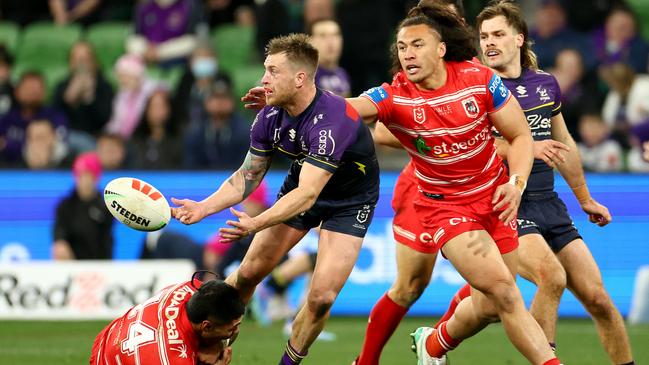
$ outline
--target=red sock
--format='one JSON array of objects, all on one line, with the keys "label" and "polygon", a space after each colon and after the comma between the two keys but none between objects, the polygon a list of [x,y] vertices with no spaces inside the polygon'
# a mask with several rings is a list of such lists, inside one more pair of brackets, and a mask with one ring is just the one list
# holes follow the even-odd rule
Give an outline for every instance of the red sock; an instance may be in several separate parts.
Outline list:
[{"label": "red sock", "polygon": [[430,356],[437,357],[441,357],[447,352],[456,348],[461,342],[461,340],[457,340],[452,338],[448,333],[446,327],[447,322],[441,322],[438,327],[437,331],[432,335],[427,338],[426,343],[426,349]]},{"label": "red sock", "polygon": [[555,358],[552,359],[545,362],[543,365],[561,365],[561,363],[559,359],[555,357]]},{"label": "red sock", "polygon": [[458,305],[462,300],[470,295],[470,285],[466,283],[463,287],[458,290],[452,299],[447,310],[437,323],[434,328],[438,328],[439,324],[447,321],[451,318],[455,311]]},{"label": "red sock", "polygon": [[370,314],[369,318],[362,350],[356,365],[378,365],[382,349],[396,329],[398,325],[406,314],[409,308],[402,307],[390,299],[386,293],[374,306]]}]

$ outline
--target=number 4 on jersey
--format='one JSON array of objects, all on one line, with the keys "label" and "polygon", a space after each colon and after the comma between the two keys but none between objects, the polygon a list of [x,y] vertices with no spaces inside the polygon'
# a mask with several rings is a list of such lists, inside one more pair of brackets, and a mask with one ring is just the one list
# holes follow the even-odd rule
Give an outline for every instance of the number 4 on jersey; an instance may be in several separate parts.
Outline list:
[{"label": "number 4 on jersey", "polygon": [[121,342],[121,351],[129,356],[133,355],[133,354],[138,347],[151,343],[154,343],[156,340],[156,333],[154,328],[150,326],[145,323],[137,321],[139,322],[134,322],[129,325],[128,333],[128,337]]}]

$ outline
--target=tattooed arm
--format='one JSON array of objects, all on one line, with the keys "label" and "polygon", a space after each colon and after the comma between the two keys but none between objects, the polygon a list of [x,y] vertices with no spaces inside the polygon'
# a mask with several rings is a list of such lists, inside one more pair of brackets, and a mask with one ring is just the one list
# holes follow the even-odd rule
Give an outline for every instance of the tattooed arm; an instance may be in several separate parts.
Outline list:
[{"label": "tattooed arm", "polygon": [[190,224],[195,223],[210,215],[232,206],[242,201],[246,198],[259,186],[270,166],[272,157],[268,156],[259,156],[248,153],[241,167],[236,171],[220,186],[218,190],[204,200],[197,202],[187,199],[178,200],[172,197],[172,202],[179,207],[171,208],[172,216],[185,224]]}]

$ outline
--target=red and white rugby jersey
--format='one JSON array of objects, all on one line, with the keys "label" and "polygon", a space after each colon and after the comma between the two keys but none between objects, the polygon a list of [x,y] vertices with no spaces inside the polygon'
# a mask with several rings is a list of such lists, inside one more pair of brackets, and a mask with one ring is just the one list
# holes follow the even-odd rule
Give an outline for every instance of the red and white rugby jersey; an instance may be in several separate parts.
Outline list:
[{"label": "red and white rugby jersey", "polygon": [[193,330],[185,310],[185,304],[196,290],[190,281],[167,287],[145,302],[132,308],[123,316],[113,321],[103,333],[102,343],[98,346],[98,353],[93,354],[91,365],[194,365],[196,361],[196,352],[198,348],[198,339]]},{"label": "red and white rugby jersey", "polygon": [[447,80],[445,85],[435,90],[420,90],[401,72],[396,74],[391,85],[386,84],[366,91],[363,95],[374,103],[378,109],[378,117],[399,140],[412,158],[420,188],[425,192],[443,196],[444,200],[473,199],[490,191],[493,183],[506,172],[502,159],[497,155],[488,114],[498,110],[506,104],[511,96],[501,79],[488,68],[477,63],[467,61],[463,62],[446,62]]}]

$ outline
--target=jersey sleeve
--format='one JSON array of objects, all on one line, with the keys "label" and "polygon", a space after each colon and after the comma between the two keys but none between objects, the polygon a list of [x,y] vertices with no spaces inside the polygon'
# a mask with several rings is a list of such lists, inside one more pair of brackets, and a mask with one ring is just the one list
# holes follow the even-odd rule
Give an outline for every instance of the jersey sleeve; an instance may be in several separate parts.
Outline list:
[{"label": "jersey sleeve", "polygon": [[391,115],[393,106],[393,91],[391,85],[384,83],[380,86],[374,87],[368,90],[361,94],[361,96],[369,100],[374,104],[378,111],[378,120],[381,121],[390,119],[389,116]]},{"label": "jersey sleeve", "polygon": [[343,111],[336,116],[325,116],[325,119],[313,126],[309,133],[309,141],[308,154],[305,161],[310,163],[327,171],[334,173],[339,166],[345,151],[353,144],[357,137],[359,127],[361,122],[352,120]]},{"label": "jersey sleeve", "polygon": [[256,116],[251,127],[250,138],[250,153],[259,156],[269,156],[275,153],[275,149],[273,142],[273,135],[274,131],[270,131],[269,123],[267,119],[267,113],[268,109],[264,107]]},{"label": "jersey sleeve", "polygon": [[558,82],[554,76],[550,76],[552,77],[552,85],[554,97],[554,103],[552,107],[552,117],[553,117],[561,113],[561,109],[562,105],[561,102],[561,98],[562,96],[560,87],[558,83]]},{"label": "jersey sleeve", "polygon": [[487,87],[487,112],[492,113],[497,111],[504,106],[512,95],[503,82],[501,78],[492,71],[488,69],[487,76],[488,80]]}]

